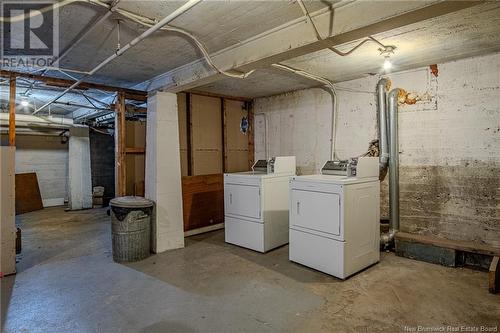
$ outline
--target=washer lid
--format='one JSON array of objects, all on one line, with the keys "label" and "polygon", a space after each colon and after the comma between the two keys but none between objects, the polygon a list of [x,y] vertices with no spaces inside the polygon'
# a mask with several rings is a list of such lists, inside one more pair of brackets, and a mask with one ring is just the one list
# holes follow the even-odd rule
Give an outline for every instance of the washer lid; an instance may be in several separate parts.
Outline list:
[{"label": "washer lid", "polygon": [[135,196],[126,196],[124,197],[118,197],[111,200],[110,203],[111,205],[116,207],[131,208],[140,208],[149,207],[153,206],[154,202],[143,197]]}]

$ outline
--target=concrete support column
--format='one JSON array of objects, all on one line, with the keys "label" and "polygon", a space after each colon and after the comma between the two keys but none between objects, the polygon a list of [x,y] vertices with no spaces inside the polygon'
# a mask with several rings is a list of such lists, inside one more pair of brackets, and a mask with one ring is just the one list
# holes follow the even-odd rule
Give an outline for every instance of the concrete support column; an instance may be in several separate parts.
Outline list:
[{"label": "concrete support column", "polygon": [[184,247],[183,211],[182,202],[181,169],[180,163],[177,97],[174,93],[158,92],[148,97],[146,149],[145,192],[145,197],[155,202],[155,210],[152,221],[153,243],[152,247],[154,252],[158,253],[173,249]]},{"label": "concrete support column", "polygon": [[85,126],[79,126],[70,128],[69,151],[68,189],[69,195],[69,201],[68,208],[71,210],[76,210],[92,208],[92,189],[90,155],[90,151],[89,128]]}]

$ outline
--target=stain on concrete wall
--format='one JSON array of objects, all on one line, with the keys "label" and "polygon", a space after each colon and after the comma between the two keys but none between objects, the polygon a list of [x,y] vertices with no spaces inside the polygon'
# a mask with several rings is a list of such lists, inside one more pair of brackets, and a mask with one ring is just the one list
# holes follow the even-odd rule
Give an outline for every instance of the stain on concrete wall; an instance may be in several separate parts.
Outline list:
[{"label": "stain on concrete wall", "polygon": [[[500,75],[500,53],[439,64],[439,76],[432,75],[432,68],[426,67],[389,75],[394,87],[406,89],[405,100],[415,98],[415,102],[402,104],[399,109],[400,191],[401,229],[408,232],[435,235],[451,239],[476,241],[500,246]],[[264,114],[268,128],[267,147],[270,155],[296,154],[300,173],[314,174],[329,157],[331,97],[322,89],[309,89],[272,97],[256,99],[255,111],[262,114],[255,122],[255,141],[256,159],[265,156],[264,133]],[[339,83],[339,105],[337,137],[336,141],[337,153],[341,159],[364,154],[370,141],[377,137],[375,95],[365,91],[374,91],[379,77],[375,76]],[[386,179],[381,185],[381,216],[388,216],[388,188]]]},{"label": "stain on concrete wall", "polygon": [[[42,199],[45,207],[52,206],[63,205],[64,201],[68,199],[68,143],[62,143],[60,136],[41,136],[19,135],[16,136],[16,173],[23,173],[36,172],[40,189]],[[7,137],[2,134],[2,138]]]}]

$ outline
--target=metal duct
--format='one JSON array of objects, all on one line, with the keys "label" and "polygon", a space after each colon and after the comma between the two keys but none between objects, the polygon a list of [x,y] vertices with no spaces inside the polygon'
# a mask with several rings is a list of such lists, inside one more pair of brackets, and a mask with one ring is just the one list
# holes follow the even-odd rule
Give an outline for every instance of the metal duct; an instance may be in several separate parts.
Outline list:
[{"label": "metal duct", "polygon": [[377,83],[377,102],[379,137],[379,156],[380,174],[382,175],[384,171],[387,167],[389,160],[388,135],[387,126],[388,128],[387,117],[387,86],[390,80],[383,78]]},{"label": "metal duct", "polygon": [[[69,118],[59,117],[40,117],[31,115],[23,114],[16,114],[16,127],[48,128],[53,129],[70,129],[73,125],[73,120]],[[8,113],[3,113],[3,111],[0,115],[0,127],[8,127],[9,115]]]},{"label": "metal duct", "polygon": [[381,244],[387,244],[393,240],[395,233],[399,231],[399,153],[398,130],[398,97],[400,90],[396,88],[391,91],[388,96],[389,126],[389,175],[389,204],[390,226],[389,233],[381,235]]}]

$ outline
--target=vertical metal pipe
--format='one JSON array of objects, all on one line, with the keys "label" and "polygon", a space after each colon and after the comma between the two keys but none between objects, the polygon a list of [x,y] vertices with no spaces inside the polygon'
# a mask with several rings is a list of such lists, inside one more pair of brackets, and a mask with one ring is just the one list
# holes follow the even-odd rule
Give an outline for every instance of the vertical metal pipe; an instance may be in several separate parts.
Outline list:
[{"label": "vertical metal pipe", "polygon": [[380,150],[379,157],[380,173],[386,169],[389,159],[388,135],[387,126],[387,89],[388,79],[382,78],[377,85],[377,98],[378,118],[379,150]]},{"label": "vertical metal pipe", "polygon": [[399,229],[399,153],[398,130],[398,101],[399,89],[396,88],[391,91],[388,98],[389,120],[389,147],[390,151],[389,166],[389,189],[390,211],[390,234],[393,236]]}]

